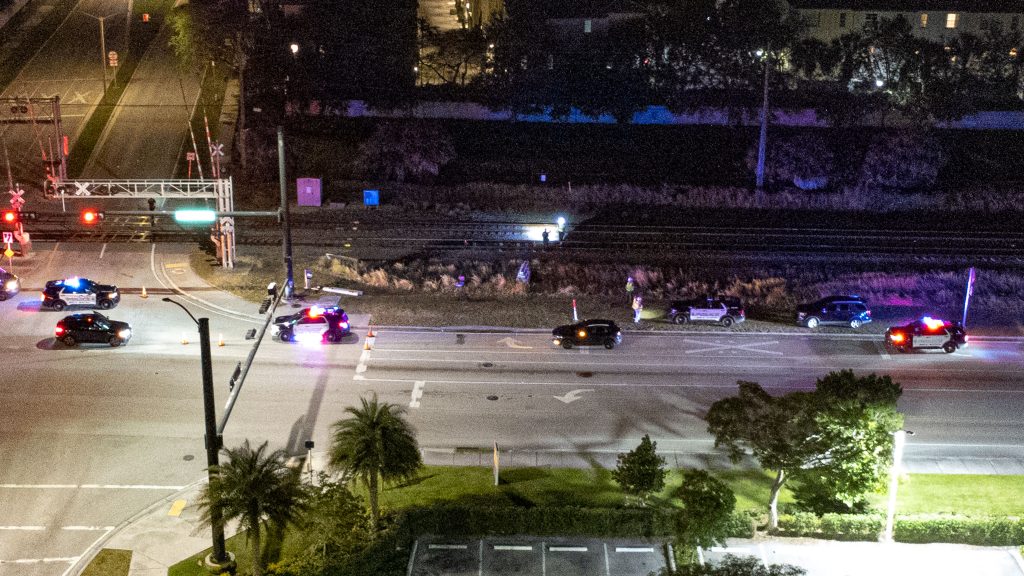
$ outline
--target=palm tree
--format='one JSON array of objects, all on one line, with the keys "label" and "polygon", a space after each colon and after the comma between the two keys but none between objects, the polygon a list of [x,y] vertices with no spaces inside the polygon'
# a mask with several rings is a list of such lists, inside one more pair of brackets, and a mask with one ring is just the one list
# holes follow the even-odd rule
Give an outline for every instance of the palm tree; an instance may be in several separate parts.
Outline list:
[{"label": "palm tree", "polygon": [[267,453],[268,443],[264,443],[254,450],[247,439],[239,448],[222,450],[230,462],[213,467],[211,479],[201,492],[197,505],[201,512],[201,522],[207,525],[211,524],[210,514],[213,503],[219,504],[225,522],[238,521],[241,529],[246,531],[247,540],[251,547],[253,567],[252,572],[255,576],[263,576],[263,566],[261,538],[266,522],[280,529],[294,520],[306,509],[308,490],[301,480],[300,471],[289,467],[285,464],[287,455],[282,449]]},{"label": "palm tree", "polygon": [[375,393],[371,399],[361,398],[362,408],[349,407],[345,410],[353,417],[336,422],[332,427],[333,434],[329,457],[329,465],[357,477],[367,487],[371,511],[371,529],[376,532],[379,521],[379,510],[378,497],[380,480],[386,482],[412,477],[422,464],[422,460],[412,427],[403,417],[404,409],[394,404],[380,403]]}]

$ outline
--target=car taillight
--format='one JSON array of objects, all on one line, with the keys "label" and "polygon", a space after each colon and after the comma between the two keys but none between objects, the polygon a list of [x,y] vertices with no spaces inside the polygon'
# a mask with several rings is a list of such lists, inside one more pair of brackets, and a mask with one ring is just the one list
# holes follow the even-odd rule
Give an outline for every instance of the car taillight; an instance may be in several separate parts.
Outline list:
[{"label": "car taillight", "polygon": [[902,333],[894,333],[890,334],[890,340],[894,342],[903,342],[905,339],[905,335]]},{"label": "car taillight", "polygon": [[64,332],[64,328],[62,325],[58,324],[55,329],[55,333],[56,335],[60,335]]}]

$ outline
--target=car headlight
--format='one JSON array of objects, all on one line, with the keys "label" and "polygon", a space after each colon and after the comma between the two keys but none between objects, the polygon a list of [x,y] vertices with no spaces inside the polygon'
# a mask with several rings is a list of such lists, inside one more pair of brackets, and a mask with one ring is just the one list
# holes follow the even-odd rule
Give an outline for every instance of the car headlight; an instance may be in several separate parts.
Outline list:
[{"label": "car headlight", "polygon": [[349,328],[349,323],[347,322],[341,322],[339,325],[339,327],[343,330],[348,330]]},{"label": "car headlight", "polygon": [[553,344],[558,345],[560,344],[560,339],[557,337],[556,336],[553,340]]},{"label": "car headlight", "polygon": [[111,292],[109,296],[111,298],[116,298],[119,296],[118,292],[114,291],[115,292]]},{"label": "car headlight", "polygon": [[132,332],[131,329],[123,329],[118,332],[118,337],[123,339],[127,339],[131,337]]},{"label": "car headlight", "polygon": [[280,333],[280,328],[279,326],[275,324],[276,325],[272,325],[271,329],[272,335],[276,335]]}]

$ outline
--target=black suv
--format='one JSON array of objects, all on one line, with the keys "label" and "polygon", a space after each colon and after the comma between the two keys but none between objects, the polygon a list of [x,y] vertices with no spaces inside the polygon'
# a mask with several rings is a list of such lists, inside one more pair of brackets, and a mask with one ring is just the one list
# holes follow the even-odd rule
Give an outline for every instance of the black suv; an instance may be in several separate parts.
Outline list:
[{"label": "black suv", "polygon": [[717,297],[707,296],[705,297],[679,301],[673,301],[667,314],[667,318],[674,323],[679,324],[690,322],[709,322],[718,323],[725,327],[745,321],[745,313],[742,303],[738,298],[722,296]]},{"label": "black suv", "polygon": [[569,350],[574,346],[588,346],[601,345],[610,350],[622,341],[621,330],[612,320],[593,319],[583,321],[575,324],[559,326],[552,331],[553,343]]},{"label": "black suv", "polygon": [[42,307],[60,311],[69,306],[79,306],[98,307],[105,310],[115,307],[120,301],[120,295],[116,286],[100,284],[84,278],[73,277],[68,279],[47,281],[42,294]]},{"label": "black suv", "polygon": [[849,296],[830,296],[812,303],[799,305],[796,309],[796,323],[801,326],[805,326],[812,329],[822,325],[843,325],[856,329],[872,321],[871,314],[866,301],[858,296],[853,295]]},{"label": "black suv", "polygon": [[73,314],[65,317],[57,323],[55,330],[55,338],[68,346],[74,346],[80,343],[103,343],[108,344],[112,347],[117,347],[129,341],[132,334],[131,326],[125,322],[112,320],[97,312]]},{"label": "black suv", "polygon": [[2,268],[0,268],[0,301],[6,300],[19,292],[21,287],[19,278],[15,275],[6,271]]}]

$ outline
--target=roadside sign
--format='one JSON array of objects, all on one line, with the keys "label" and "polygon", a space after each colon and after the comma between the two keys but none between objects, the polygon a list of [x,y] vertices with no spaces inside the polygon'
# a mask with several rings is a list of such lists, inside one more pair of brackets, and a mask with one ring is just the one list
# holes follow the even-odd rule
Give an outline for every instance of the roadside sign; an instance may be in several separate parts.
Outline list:
[{"label": "roadside sign", "polygon": [[224,145],[220,143],[210,144],[210,151],[212,156],[224,157],[223,145]]},{"label": "roadside sign", "polygon": [[108,59],[110,67],[118,67],[118,54],[115,50],[108,51]]},{"label": "roadside sign", "polygon": [[193,152],[187,152],[186,155],[186,160],[190,162],[195,161],[195,153]]},{"label": "roadside sign", "polygon": [[13,241],[13,232],[8,232],[4,231],[2,237],[3,235],[3,243],[7,244],[9,248],[9,246]]},{"label": "roadside sign", "polygon": [[4,257],[5,255],[9,259],[13,257],[14,253],[14,251],[10,248],[9,244],[8,246],[4,252]]}]

